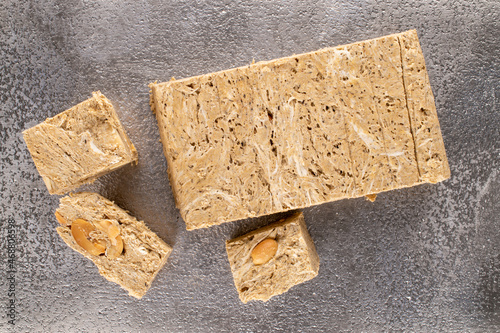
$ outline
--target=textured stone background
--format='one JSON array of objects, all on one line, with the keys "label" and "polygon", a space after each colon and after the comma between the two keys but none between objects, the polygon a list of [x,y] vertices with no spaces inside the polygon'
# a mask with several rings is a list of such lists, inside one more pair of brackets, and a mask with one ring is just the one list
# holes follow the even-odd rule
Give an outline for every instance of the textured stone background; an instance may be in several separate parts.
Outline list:
[{"label": "textured stone background", "polygon": [[[417,1],[299,1],[261,2],[157,1],[4,0],[0,4],[0,206],[2,228],[0,232],[0,330],[24,332],[157,332],[362,331],[469,331],[500,332],[500,137],[499,86],[500,4],[497,0]],[[224,249],[224,241],[277,219],[278,215],[243,221],[188,233],[174,205],[155,121],[148,105],[148,82],[186,77],[274,58],[403,31],[410,28],[418,28],[436,101],[453,178],[439,185],[427,185],[381,194],[374,204],[362,199],[346,200],[306,209],[304,213],[321,259],[320,276],[266,303],[254,302],[244,305],[238,300]],[[65,246],[56,233],[53,213],[58,204],[58,196],[50,196],[35,169],[20,132],[89,97],[91,92],[99,89],[114,102],[123,123],[140,154],[140,165],[116,171],[88,187],[114,200],[146,223],[175,249],[147,295],[140,301],[127,296],[118,286],[101,279],[92,263]],[[14,218],[17,237],[16,326],[7,324],[6,238],[8,217]]]}]

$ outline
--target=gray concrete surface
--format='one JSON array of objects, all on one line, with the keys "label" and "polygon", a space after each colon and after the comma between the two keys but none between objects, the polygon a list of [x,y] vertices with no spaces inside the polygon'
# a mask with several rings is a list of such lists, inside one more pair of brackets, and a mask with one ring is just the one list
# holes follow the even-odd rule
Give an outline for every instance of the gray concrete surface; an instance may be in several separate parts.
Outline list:
[{"label": "gray concrete surface", "polygon": [[[3,0],[0,4],[0,246],[0,331],[33,332],[316,332],[376,332],[399,331],[426,332],[500,332],[500,136],[499,87],[500,3],[496,1],[308,1],[255,2],[155,1]],[[224,249],[225,240],[277,219],[278,215],[231,223],[209,229],[187,232],[173,202],[156,124],[148,105],[148,82],[190,76],[308,51],[402,31],[417,27],[426,58],[453,178],[439,185],[427,185],[381,194],[374,204],[362,199],[346,200],[306,209],[304,214],[321,259],[320,276],[266,303],[254,302],[244,305],[238,300]],[[49,195],[32,162],[20,132],[89,97],[91,92],[98,89],[111,99],[140,155],[140,165],[113,172],[87,187],[110,198],[145,222],[175,249],[147,295],[141,301],[129,297],[122,289],[100,277],[92,263],[65,246],[56,233],[53,213],[59,197]],[[10,231],[15,244],[15,273],[9,273],[7,245]],[[15,299],[15,325],[8,324],[9,299]],[[9,296],[11,281],[15,296]]]}]

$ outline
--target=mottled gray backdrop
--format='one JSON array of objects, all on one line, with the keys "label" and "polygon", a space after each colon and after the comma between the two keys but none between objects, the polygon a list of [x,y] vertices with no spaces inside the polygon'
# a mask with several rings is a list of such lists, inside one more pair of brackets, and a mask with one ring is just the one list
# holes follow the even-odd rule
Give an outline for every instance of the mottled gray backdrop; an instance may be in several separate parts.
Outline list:
[{"label": "mottled gray backdrop", "polygon": [[[24,332],[220,332],[407,331],[500,332],[500,133],[499,90],[500,1],[315,1],[237,2],[185,1],[41,1],[1,0],[0,5],[0,226],[0,330]],[[224,248],[225,240],[276,220],[279,216],[264,217],[188,232],[175,208],[155,120],[148,104],[148,82],[191,76],[270,59],[403,31],[412,28],[418,29],[436,101],[452,175],[447,182],[382,193],[373,204],[362,198],[341,201],[306,209],[304,214],[321,259],[320,276],[266,303],[252,302],[244,306],[237,297]],[[175,249],[147,295],[141,301],[130,297],[118,286],[103,279],[91,262],[68,248],[56,234],[54,213],[59,197],[49,195],[22,140],[21,131],[88,98],[93,90],[101,90],[114,104],[125,127],[138,150],[140,162],[106,176],[88,187],[117,202],[146,223]],[[9,230],[15,234],[15,325],[8,324],[7,240]]]}]

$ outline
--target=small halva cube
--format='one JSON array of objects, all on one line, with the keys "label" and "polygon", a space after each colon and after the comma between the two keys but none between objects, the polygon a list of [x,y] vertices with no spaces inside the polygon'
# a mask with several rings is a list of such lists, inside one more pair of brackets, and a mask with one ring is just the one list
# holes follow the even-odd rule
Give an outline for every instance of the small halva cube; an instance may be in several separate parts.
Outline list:
[{"label": "small halva cube", "polygon": [[284,293],[294,286],[314,278],[318,274],[319,266],[319,259],[313,242],[307,230],[303,215],[300,211],[290,217],[251,232],[242,236],[226,242],[226,248],[236,288],[242,302],[246,303],[251,300],[267,301],[274,296]]}]

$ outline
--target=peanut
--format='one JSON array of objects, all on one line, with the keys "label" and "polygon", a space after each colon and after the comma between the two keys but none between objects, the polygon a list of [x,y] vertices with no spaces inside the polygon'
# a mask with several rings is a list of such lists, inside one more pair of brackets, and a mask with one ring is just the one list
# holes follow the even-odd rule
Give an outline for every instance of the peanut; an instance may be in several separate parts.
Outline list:
[{"label": "peanut", "polygon": [[113,244],[108,248],[106,252],[106,256],[110,259],[114,259],[118,257],[123,251],[123,241],[121,237],[119,236],[118,236],[114,239],[113,239],[115,242],[115,244]]},{"label": "peanut", "polygon": [[377,194],[370,194],[365,196],[367,200],[372,201],[370,202],[374,202],[376,200]]},{"label": "peanut", "polygon": [[111,244],[106,251],[106,256],[110,259],[114,259],[118,257],[123,251],[123,239],[119,236],[120,232],[120,228],[111,221],[109,220],[103,220],[96,224],[97,229],[107,234]]},{"label": "peanut", "polygon": [[104,253],[107,248],[99,242],[94,242],[90,241],[90,232],[95,231],[95,227],[90,223],[82,219],[76,219],[71,225],[71,232],[73,237],[78,245],[79,245],[91,254],[97,256]]},{"label": "peanut", "polygon": [[67,225],[67,221],[57,210],[55,213],[55,216],[57,220],[59,223],[60,224],[64,226]]},{"label": "peanut", "polygon": [[251,253],[252,260],[255,265],[261,265],[266,263],[274,257],[276,253],[278,248],[278,244],[276,240],[269,238],[265,239],[255,246]]},{"label": "peanut", "polygon": [[111,224],[108,228],[108,236],[112,239],[114,239],[118,237],[120,233],[120,228],[115,225]]}]

